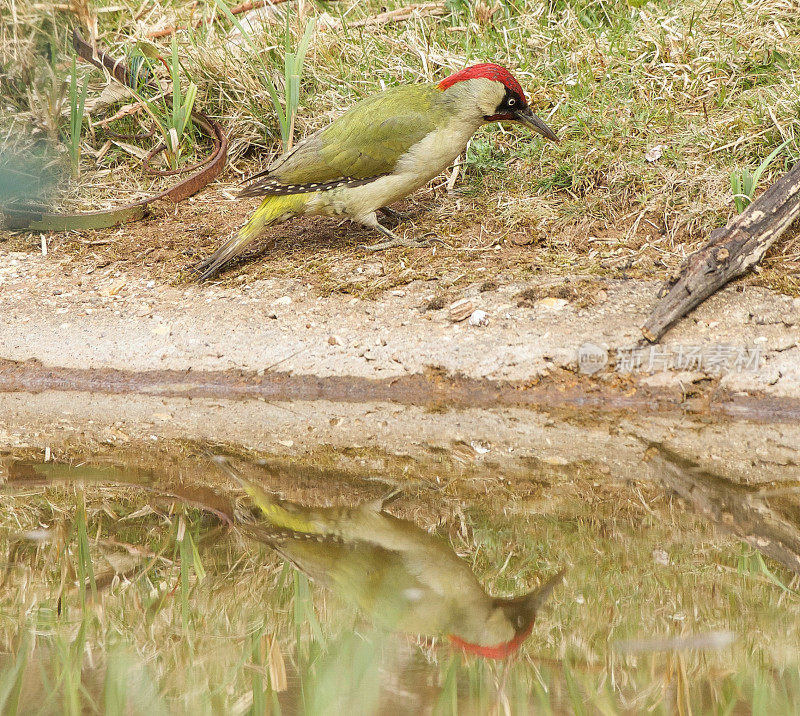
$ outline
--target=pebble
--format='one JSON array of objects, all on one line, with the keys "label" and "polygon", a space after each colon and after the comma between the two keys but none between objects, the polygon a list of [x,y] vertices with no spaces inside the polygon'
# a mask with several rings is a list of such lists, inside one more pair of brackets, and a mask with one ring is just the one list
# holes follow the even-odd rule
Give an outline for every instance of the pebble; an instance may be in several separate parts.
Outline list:
[{"label": "pebble", "polygon": [[342,339],[337,335],[330,335],[328,338],[328,344],[334,346],[339,346],[343,345]]},{"label": "pebble", "polygon": [[784,336],[776,339],[774,343],[771,347],[774,351],[780,352],[788,350],[794,348],[798,342],[794,336]]},{"label": "pebble", "polygon": [[470,317],[476,309],[471,299],[467,298],[462,298],[452,303],[449,308],[449,317],[452,322],[460,322]]},{"label": "pebble", "polygon": [[570,302],[566,299],[553,297],[547,297],[536,301],[535,305],[544,308],[555,311],[562,310]]},{"label": "pebble", "polygon": [[291,297],[287,296],[283,296],[279,298],[274,300],[271,305],[291,305],[292,301]]},{"label": "pebble", "polygon": [[482,310],[477,309],[470,315],[468,321],[469,325],[474,326],[484,326],[488,324],[489,320],[488,313]]}]

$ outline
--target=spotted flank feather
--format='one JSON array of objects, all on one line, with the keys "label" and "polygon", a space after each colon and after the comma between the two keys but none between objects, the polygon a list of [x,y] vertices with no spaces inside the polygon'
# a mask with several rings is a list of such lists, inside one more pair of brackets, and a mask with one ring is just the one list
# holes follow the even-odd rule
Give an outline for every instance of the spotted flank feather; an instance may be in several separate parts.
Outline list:
[{"label": "spotted flank feather", "polygon": [[260,196],[282,196],[327,191],[342,186],[353,187],[368,184],[383,175],[377,175],[359,179],[351,177],[343,177],[332,181],[290,184],[285,184],[272,177],[266,177],[243,189],[237,196],[242,198]]},{"label": "spotted flank feather", "polygon": [[321,544],[336,544],[340,545],[344,544],[344,541],[339,535],[302,532],[292,530],[292,529],[280,527],[259,525],[240,525],[240,528],[252,536],[268,544],[277,544],[289,542],[311,542]]}]

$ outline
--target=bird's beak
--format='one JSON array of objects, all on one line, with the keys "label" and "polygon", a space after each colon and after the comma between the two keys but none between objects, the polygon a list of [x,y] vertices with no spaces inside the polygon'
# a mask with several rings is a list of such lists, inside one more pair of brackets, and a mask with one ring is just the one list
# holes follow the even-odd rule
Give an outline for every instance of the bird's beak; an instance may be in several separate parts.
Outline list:
[{"label": "bird's beak", "polygon": [[552,141],[558,142],[559,138],[548,126],[545,122],[532,112],[529,107],[524,107],[517,110],[513,113],[515,120]]}]

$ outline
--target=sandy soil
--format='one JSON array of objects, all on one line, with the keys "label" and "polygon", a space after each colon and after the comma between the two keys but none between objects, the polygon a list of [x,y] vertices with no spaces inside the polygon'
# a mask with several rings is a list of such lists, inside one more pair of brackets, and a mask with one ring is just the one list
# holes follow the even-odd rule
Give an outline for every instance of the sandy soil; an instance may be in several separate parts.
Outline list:
[{"label": "sandy soil", "polygon": [[[496,271],[479,282],[414,281],[400,289],[385,290],[375,299],[336,293],[325,296],[308,283],[290,278],[263,279],[243,285],[168,284],[152,278],[146,270],[120,270],[114,262],[105,267],[85,266],[73,258],[0,250],[0,357],[17,361],[36,359],[47,366],[70,368],[113,368],[137,371],[166,369],[212,371],[235,369],[255,372],[273,369],[301,374],[385,378],[422,372],[431,367],[480,379],[525,381],[540,377],[557,368],[576,369],[576,350],[587,340],[611,351],[634,344],[657,291],[657,282],[596,279],[586,283],[571,277],[541,276],[530,282],[506,281]],[[665,347],[721,344],[761,346],[764,364],[755,372],[730,372],[720,378],[722,387],[800,398],[800,300],[760,288],[740,285],[727,288],[678,325],[664,340]],[[636,375],[652,385],[684,385],[709,377],[701,372],[671,371]],[[487,325],[451,321],[449,303],[468,297],[476,310],[486,311]],[[369,272],[376,262],[367,261],[358,269]]]}]

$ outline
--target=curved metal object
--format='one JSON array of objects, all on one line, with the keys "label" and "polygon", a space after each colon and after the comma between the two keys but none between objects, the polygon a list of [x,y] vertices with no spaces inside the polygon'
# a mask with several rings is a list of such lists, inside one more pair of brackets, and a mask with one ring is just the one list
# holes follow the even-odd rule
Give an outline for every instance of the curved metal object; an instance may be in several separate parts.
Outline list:
[{"label": "curved metal object", "polygon": [[[113,209],[92,212],[72,213],[51,212],[30,206],[8,206],[0,208],[6,228],[14,230],[47,231],[60,231],[100,229],[138,220],[147,215],[149,204],[162,199],[168,199],[177,203],[197,193],[220,174],[227,160],[228,140],[220,124],[196,110],[191,113],[194,120],[214,142],[214,149],[210,156],[190,169],[198,168],[196,172],[165,190],[145,199]],[[115,60],[108,54],[94,48],[83,40],[76,28],[73,32],[73,44],[79,56],[99,68],[107,70],[117,81],[127,84],[130,73],[124,62]]]}]

